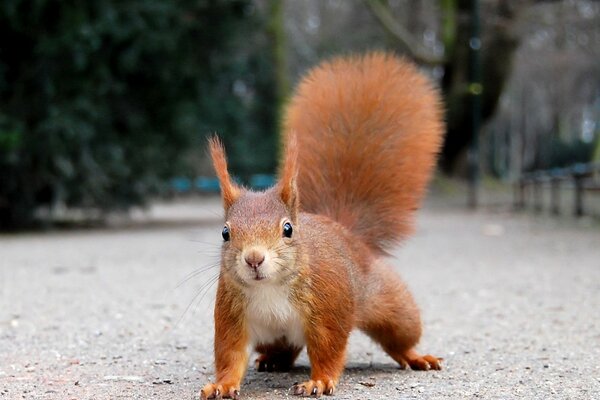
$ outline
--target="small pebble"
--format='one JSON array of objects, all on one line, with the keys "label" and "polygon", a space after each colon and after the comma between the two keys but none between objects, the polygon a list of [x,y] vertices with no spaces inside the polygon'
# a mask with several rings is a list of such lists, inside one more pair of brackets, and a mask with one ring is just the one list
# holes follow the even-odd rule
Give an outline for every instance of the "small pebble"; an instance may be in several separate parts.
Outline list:
[{"label": "small pebble", "polygon": [[104,380],[111,381],[118,381],[137,382],[144,382],[144,378],[140,376],[104,376]]}]

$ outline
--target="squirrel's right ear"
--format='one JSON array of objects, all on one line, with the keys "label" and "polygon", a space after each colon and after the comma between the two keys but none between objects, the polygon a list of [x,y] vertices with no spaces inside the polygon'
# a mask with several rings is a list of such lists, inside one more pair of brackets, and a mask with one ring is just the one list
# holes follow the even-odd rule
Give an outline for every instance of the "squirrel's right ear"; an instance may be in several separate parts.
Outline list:
[{"label": "squirrel's right ear", "polygon": [[280,174],[280,179],[278,184],[278,188],[281,199],[288,208],[291,217],[294,223],[296,222],[297,215],[299,207],[299,201],[298,190],[296,182],[298,171],[297,161],[298,155],[298,146],[296,132],[292,132],[288,134],[283,161],[283,165]]},{"label": "squirrel's right ear", "polygon": [[212,162],[220,184],[224,208],[226,210],[237,200],[240,195],[240,188],[232,182],[227,169],[227,163],[224,148],[220,140],[215,136],[211,137],[209,140],[209,145]]}]

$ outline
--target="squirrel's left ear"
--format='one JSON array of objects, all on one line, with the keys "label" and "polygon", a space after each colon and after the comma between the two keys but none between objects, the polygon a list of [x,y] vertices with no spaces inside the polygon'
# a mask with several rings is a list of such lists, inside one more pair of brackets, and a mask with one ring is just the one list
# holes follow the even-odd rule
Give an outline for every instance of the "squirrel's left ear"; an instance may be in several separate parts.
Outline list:
[{"label": "squirrel's left ear", "polygon": [[281,198],[288,208],[290,212],[293,222],[296,222],[296,219],[299,207],[299,199],[296,181],[298,173],[297,167],[298,149],[296,134],[292,132],[288,134],[280,177],[278,185],[278,190]]},{"label": "squirrel's left ear", "polygon": [[227,169],[227,163],[224,149],[222,144],[218,137],[215,136],[209,139],[209,145],[212,162],[220,184],[223,203],[225,210],[228,210],[231,205],[240,197],[240,188],[232,182]]}]

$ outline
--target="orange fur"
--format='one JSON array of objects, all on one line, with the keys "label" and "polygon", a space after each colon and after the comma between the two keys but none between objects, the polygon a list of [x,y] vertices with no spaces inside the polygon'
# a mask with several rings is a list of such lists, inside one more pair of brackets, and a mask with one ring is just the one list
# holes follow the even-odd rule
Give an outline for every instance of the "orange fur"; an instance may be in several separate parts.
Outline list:
[{"label": "orange fur", "polygon": [[420,314],[412,296],[402,281],[383,260],[384,249],[410,233],[412,216],[420,202],[433,167],[442,132],[439,95],[416,69],[405,61],[380,53],[374,53],[367,56],[333,60],[318,67],[303,81],[287,112],[285,153],[279,181],[275,187],[260,193],[240,189],[230,181],[223,147],[217,139],[210,140],[211,155],[221,185],[226,223],[231,236],[223,244],[220,278],[215,305],[215,357],[216,383],[209,383],[200,391],[203,399],[225,397],[237,398],[248,360],[246,347],[253,344],[259,355],[256,364],[259,370],[287,370],[305,344],[311,365],[310,379],[292,387],[294,395],[315,396],[332,395],[343,371],[348,338],[353,328],[359,328],[376,341],[402,367],[425,370],[441,368],[440,359],[430,355],[421,356],[415,349],[422,332]]},{"label": "orange fur", "polygon": [[219,279],[216,302],[219,306],[215,308],[215,364],[217,384],[208,383],[201,391],[201,398],[210,398],[222,396],[236,398],[239,392],[241,381],[246,371],[248,360],[247,350],[248,338],[243,311],[243,304],[231,289],[231,284],[225,279]]},{"label": "orange fur", "polygon": [[295,221],[297,217],[298,203],[297,177],[298,167],[297,169],[298,146],[296,135],[293,132],[289,134],[285,150],[285,155],[286,161],[283,165],[279,183],[280,194],[283,201],[293,213],[292,218]]},{"label": "orange fur", "polygon": [[227,209],[233,204],[240,194],[240,190],[236,185],[232,183],[227,167],[226,158],[222,143],[217,137],[209,138],[209,144],[210,152],[214,167],[220,183],[224,208]]},{"label": "orange fur", "polygon": [[312,70],[301,82],[286,112],[284,127],[287,137],[294,132],[298,142],[298,183],[302,211],[326,215],[349,228],[374,250],[381,252],[412,232],[413,213],[419,206],[434,166],[443,135],[442,108],[439,93],[425,77],[419,73],[413,64],[393,56],[377,52],[362,56],[333,59]]}]

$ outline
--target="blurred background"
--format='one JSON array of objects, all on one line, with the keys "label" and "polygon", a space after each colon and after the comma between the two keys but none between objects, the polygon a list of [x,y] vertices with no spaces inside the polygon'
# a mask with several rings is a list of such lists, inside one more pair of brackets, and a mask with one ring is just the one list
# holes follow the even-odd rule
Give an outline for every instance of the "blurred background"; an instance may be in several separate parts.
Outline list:
[{"label": "blurred background", "polygon": [[[278,161],[280,113],[296,82],[309,67],[330,56],[376,49],[387,49],[412,59],[441,86],[446,102],[448,131],[440,160],[437,187],[454,189],[473,208],[492,198],[508,205],[557,213],[594,214],[598,209],[600,146],[600,2],[581,0],[300,0],[241,0],[117,1],[3,0],[0,4],[0,226],[2,230],[55,224],[75,210],[80,218],[102,221],[109,213],[144,204],[158,197],[218,191],[205,151],[206,137],[216,133],[225,141],[234,175],[242,182],[260,189],[272,183]],[[492,196],[480,195],[492,187]]]}]

